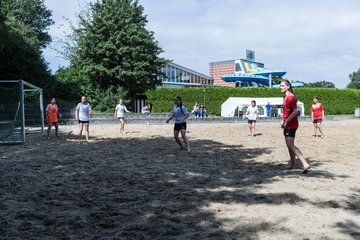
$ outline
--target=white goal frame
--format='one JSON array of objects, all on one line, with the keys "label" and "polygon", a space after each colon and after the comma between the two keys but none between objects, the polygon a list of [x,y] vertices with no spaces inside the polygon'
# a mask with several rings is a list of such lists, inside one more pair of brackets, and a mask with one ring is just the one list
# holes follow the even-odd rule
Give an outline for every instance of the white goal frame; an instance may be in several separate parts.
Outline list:
[{"label": "white goal frame", "polygon": [[[43,90],[40,88],[23,80],[0,80],[0,86],[4,83],[11,83],[18,84],[18,93],[20,97],[19,99],[19,103],[20,109],[19,108],[20,120],[20,125],[21,129],[20,134],[21,136],[19,141],[0,141],[0,144],[21,144],[25,143],[26,139],[26,134],[40,133],[43,134],[44,130],[44,116],[43,95]],[[39,108],[41,116],[41,125],[39,130],[31,131],[27,132],[26,129],[26,124],[25,103],[25,92],[32,92],[37,91],[39,94]]]}]

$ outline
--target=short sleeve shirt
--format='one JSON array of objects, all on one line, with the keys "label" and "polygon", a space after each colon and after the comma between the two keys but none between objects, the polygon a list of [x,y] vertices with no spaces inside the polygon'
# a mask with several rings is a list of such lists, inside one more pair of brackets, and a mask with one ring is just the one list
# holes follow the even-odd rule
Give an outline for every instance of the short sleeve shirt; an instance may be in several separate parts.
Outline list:
[{"label": "short sleeve shirt", "polygon": [[188,114],[188,110],[185,106],[181,106],[183,107],[181,108],[177,106],[174,106],[172,112],[172,113],[175,118],[175,123],[179,123],[186,122],[186,120],[182,121],[181,121],[185,116],[186,115]]},{"label": "short sleeve shirt", "polygon": [[247,110],[248,116],[249,116],[248,119],[251,120],[257,120],[258,108],[257,106],[253,107],[254,106],[249,106]]},{"label": "short sleeve shirt", "polygon": [[79,120],[82,121],[89,121],[91,108],[90,104],[88,103],[83,104],[82,102],[77,105],[76,110],[79,111]]},{"label": "short sleeve shirt", "polygon": [[118,104],[116,107],[117,117],[119,118],[121,118],[119,117],[124,118],[125,114],[125,110],[126,112],[127,110],[126,106],[122,104]]},{"label": "short sleeve shirt", "polygon": [[[295,96],[291,93],[285,97],[283,105],[283,121],[285,121],[294,110],[295,108],[297,111],[297,100]],[[292,120],[288,122],[285,128],[286,129],[293,129],[298,128],[298,115],[296,115]]]},{"label": "short sleeve shirt", "polygon": [[321,119],[323,118],[322,113],[323,109],[323,105],[320,103],[316,104],[314,104],[312,105],[310,110],[313,114],[313,117],[316,121],[317,119]]}]

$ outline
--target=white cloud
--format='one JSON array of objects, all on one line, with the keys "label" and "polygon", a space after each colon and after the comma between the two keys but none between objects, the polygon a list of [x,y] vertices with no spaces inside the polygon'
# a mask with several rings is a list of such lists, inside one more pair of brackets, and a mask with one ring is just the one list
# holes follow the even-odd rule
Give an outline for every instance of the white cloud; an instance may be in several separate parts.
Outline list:
[{"label": "white cloud", "polygon": [[[245,49],[251,49],[256,51],[256,58],[270,68],[285,68],[288,72],[286,77],[307,82],[324,80],[333,82],[339,87],[345,87],[349,81],[348,74],[360,68],[360,50],[357,46],[360,39],[360,1],[354,0],[344,0],[340,2],[336,0],[321,1],[269,0],[246,1],[242,0],[176,0],[172,1],[162,0],[141,0],[140,2],[144,7],[144,12],[148,18],[148,28],[155,32],[155,36],[164,50],[163,56],[173,60],[177,63],[208,75],[208,63],[213,61],[233,59],[243,57]],[[48,0],[44,1],[53,12],[56,21],[64,26],[52,28],[50,33],[55,37],[61,37],[66,25],[60,16],[75,19],[75,12],[79,11],[79,1],[65,0],[67,1]],[[46,54],[46,59],[51,62],[53,69],[52,57]]]}]

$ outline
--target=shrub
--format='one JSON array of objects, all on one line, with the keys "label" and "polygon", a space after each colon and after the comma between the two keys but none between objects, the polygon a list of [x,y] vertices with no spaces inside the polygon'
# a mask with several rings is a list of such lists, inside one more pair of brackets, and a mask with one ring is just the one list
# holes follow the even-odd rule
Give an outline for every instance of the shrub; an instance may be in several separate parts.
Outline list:
[{"label": "shrub", "polygon": [[[282,97],[282,94],[279,89],[273,88],[240,88],[218,87],[210,87],[208,88],[160,88],[153,90],[147,91],[146,95],[150,104],[152,105],[152,112],[169,112],[174,104],[174,97],[179,96],[183,99],[183,103],[190,111],[196,102],[200,105],[204,105],[204,90],[205,92],[205,103],[209,114],[214,115],[221,115],[221,105],[230,97],[251,97],[255,98],[260,97]],[[314,96],[318,96],[319,100],[324,106],[326,114],[353,114],[355,108],[360,108],[360,90],[346,89],[313,88],[299,88],[295,90],[295,94],[300,101],[305,103],[305,114],[310,114],[310,108]]]}]

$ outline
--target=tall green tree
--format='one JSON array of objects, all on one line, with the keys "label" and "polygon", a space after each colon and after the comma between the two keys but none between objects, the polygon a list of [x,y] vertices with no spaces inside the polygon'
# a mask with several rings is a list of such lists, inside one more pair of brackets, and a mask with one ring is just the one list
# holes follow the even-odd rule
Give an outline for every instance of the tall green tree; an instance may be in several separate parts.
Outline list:
[{"label": "tall green tree", "polygon": [[[46,8],[43,0],[1,0],[0,9],[0,79],[23,79],[44,88],[49,84],[52,78],[46,62],[42,55],[42,48],[48,44],[51,39],[47,32],[47,28],[54,22],[51,19],[51,11]],[[27,5],[31,3],[32,5]]]},{"label": "tall green tree", "polygon": [[347,88],[358,89],[360,89],[360,67],[358,70],[350,74],[349,73],[349,77],[351,81],[347,86]]},{"label": "tall green tree", "polygon": [[128,97],[133,98],[138,94],[142,94],[147,90],[153,88],[161,83],[158,77],[161,75],[161,67],[166,64],[166,60],[158,56],[162,51],[154,37],[154,33],[146,28],[147,20],[143,13],[143,8],[137,1],[129,0],[99,0],[94,3],[91,3],[87,12],[79,17],[79,26],[74,28],[74,35],[71,37],[75,44],[70,50],[70,58],[72,67],[76,68],[92,89],[98,88],[105,92],[110,88],[115,90],[121,88],[128,93]]},{"label": "tall green tree", "polygon": [[304,83],[304,87],[311,88],[335,88],[335,84],[331,82],[327,81],[316,81],[318,82]]},{"label": "tall green tree", "polygon": [[[43,0],[1,0],[0,11],[6,16],[3,18],[8,19],[12,18],[22,25],[26,26],[32,30],[31,35],[26,37],[31,37],[35,36],[37,39],[40,47],[44,47],[51,42],[51,37],[47,31],[48,29],[54,22],[52,19],[52,11],[47,8]],[[25,34],[29,34],[26,31]]]}]

